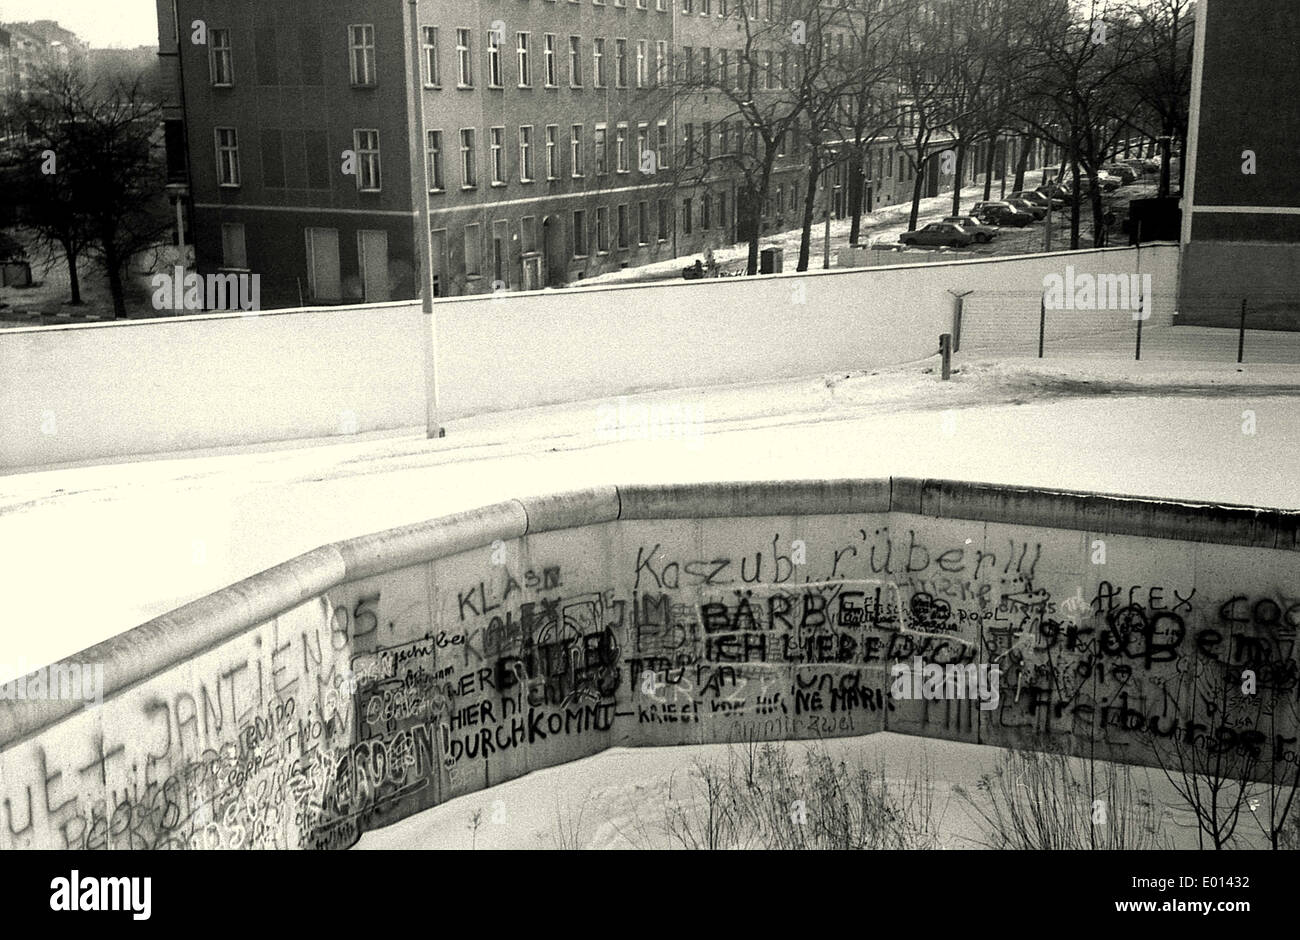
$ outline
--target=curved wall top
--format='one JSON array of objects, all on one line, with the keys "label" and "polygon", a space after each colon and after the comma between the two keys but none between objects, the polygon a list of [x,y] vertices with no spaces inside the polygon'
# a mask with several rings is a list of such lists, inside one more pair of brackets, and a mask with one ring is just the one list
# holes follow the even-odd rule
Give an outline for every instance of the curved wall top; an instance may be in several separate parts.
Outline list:
[{"label": "curved wall top", "polygon": [[[1089,741],[1099,755],[1138,763],[1225,753],[1254,775],[1295,761],[1296,629],[1300,622],[1300,512],[906,478],[860,480],[609,487],[504,503],[318,548],[42,670],[0,702],[0,847],[346,846],[363,832],[463,793],[614,746],[842,736],[889,730],[1003,745],[1076,749]],[[68,688],[103,665],[103,703],[94,707],[39,691]],[[1244,698],[1233,691],[1248,670],[1259,688]],[[1223,697],[1206,715],[1207,690]]]}]

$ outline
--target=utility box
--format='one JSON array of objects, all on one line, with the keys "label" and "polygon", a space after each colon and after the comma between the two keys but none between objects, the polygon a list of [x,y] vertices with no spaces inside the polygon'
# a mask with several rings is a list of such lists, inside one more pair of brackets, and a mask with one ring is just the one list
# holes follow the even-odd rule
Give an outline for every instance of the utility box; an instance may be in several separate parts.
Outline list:
[{"label": "utility box", "polygon": [[783,269],[783,248],[773,246],[764,248],[760,252],[760,274],[782,273]]}]

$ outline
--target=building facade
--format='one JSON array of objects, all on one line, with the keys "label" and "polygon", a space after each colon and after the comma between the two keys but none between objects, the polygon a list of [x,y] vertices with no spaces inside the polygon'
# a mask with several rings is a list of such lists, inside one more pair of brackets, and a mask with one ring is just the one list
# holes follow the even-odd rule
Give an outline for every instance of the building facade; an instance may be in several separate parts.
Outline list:
[{"label": "building facade", "polygon": [[[388,301],[420,296],[419,200],[428,199],[430,271],[435,297],[540,288],[737,242],[740,189],[734,162],[713,159],[728,149],[755,145],[718,95],[669,93],[685,69],[735,68],[745,41],[725,0],[388,0],[324,4],[311,0],[158,0],[161,54],[176,63],[168,136],[173,178],[186,180],[198,269],[257,273],[264,307]],[[767,232],[799,225],[807,166],[793,146],[776,161],[762,225]],[[910,199],[913,184],[887,141],[868,160],[870,198],[876,206]],[[789,63],[775,43],[761,60],[763,93],[788,91]],[[748,13],[774,36],[784,32],[779,1],[749,0]],[[831,177],[826,201],[838,217],[848,213],[843,171]]]}]

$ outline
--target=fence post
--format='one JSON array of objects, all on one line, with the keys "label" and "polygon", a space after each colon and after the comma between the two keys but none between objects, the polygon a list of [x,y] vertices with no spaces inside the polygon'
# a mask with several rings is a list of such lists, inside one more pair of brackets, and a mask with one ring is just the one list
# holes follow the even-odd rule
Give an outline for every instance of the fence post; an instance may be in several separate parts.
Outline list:
[{"label": "fence post", "polygon": [[[1135,360],[1140,361],[1141,357],[1141,347],[1143,318],[1140,315],[1137,320]],[[1144,300],[1140,295],[1138,310],[1140,314],[1145,312],[1144,305]]]},{"label": "fence post", "polygon": [[944,333],[939,336],[940,344],[940,351],[942,366],[942,380],[949,380],[951,368],[951,358],[953,335],[948,333]]},{"label": "fence post", "polygon": [[964,295],[956,297],[956,307],[954,319],[953,340],[953,351],[959,351],[960,347],[961,330],[964,311]]},{"label": "fence post", "polygon": [[1241,310],[1239,328],[1239,338],[1237,360],[1239,364],[1243,362],[1244,356],[1244,339],[1247,310],[1247,301],[1244,297],[1241,304]]},{"label": "fence post", "polygon": [[1040,324],[1038,350],[1038,358],[1043,358],[1044,354],[1045,322],[1045,314],[1046,310],[1045,303],[1045,294],[1040,296]]}]

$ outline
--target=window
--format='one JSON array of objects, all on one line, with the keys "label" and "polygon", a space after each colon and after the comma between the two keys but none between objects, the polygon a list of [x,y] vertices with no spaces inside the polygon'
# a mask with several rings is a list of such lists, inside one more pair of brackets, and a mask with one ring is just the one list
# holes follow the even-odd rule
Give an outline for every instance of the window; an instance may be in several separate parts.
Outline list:
[{"label": "window", "polygon": [[669,203],[667,199],[659,199],[657,202],[657,237],[659,241],[667,241],[669,227],[668,225]]},{"label": "window", "polygon": [[521,253],[528,254],[537,252],[536,225],[536,218],[532,216],[525,216],[520,218],[520,231]]},{"label": "window", "polygon": [[351,81],[354,86],[373,86],[376,82],[374,32],[373,25],[349,25],[349,35],[351,58]]},{"label": "window", "polygon": [[462,171],[462,188],[468,188],[477,187],[475,131],[472,127],[460,130],[461,167]]},{"label": "window", "polygon": [[463,87],[472,87],[473,83],[471,51],[471,31],[467,29],[457,29],[458,75],[458,86]]},{"label": "window", "polygon": [[694,125],[693,123],[688,122],[684,124],[684,164],[689,165],[693,163],[695,159],[695,148]]},{"label": "window", "polygon": [[236,187],[240,186],[240,174],[237,135],[235,128],[229,128],[217,127],[215,133],[219,186]]},{"label": "window", "polygon": [[489,87],[496,88],[502,87],[501,61],[499,35],[497,31],[489,29],[488,34],[487,46],[488,68],[488,81]]},{"label": "window", "polygon": [[544,82],[546,87],[557,87],[556,47],[556,34],[544,34]]},{"label": "window", "polygon": [[692,0],[682,0],[682,13],[689,13],[693,12]]},{"label": "window", "polygon": [[341,287],[338,238],[337,229],[315,228],[307,228],[306,236],[308,288],[310,296],[316,300],[335,301],[341,299]]},{"label": "window", "polygon": [[647,245],[649,233],[648,204],[645,200],[638,203],[638,245]]},{"label": "window", "polygon": [[789,58],[787,52],[782,52],[780,58],[780,74],[779,87],[784,88],[789,88]]},{"label": "window", "polygon": [[603,38],[597,38],[593,40],[593,86],[598,88],[605,86],[605,72],[604,63],[605,41]]},{"label": "window", "polygon": [[643,40],[638,40],[636,50],[636,87],[641,88],[646,87],[647,70],[647,41]]},{"label": "window", "polygon": [[582,134],[583,124],[573,124],[571,130],[571,174],[574,178],[583,176],[584,172],[582,157]]},{"label": "window", "polygon": [[666,80],[668,64],[667,59],[667,42],[659,39],[656,43],[655,86],[662,86]]},{"label": "window", "polygon": [[692,199],[689,197],[685,197],[682,202],[682,228],[683,234],[688,235],[692,234]]},{"label": "window", "polygon": [[615,85],[619,88],[627,88],[627,40],[616,38],[615,42],[616,46],[615,59]]},{"label": "window", "polygon": [[210,46],[210,69],[211,85],[218,87],[231,87],[233,83],[233,62],[230,35],[229,29],[214,29],[209,32]]},{"label": "window", "polygon": [[571,87],[582,87],[582,79],[580,49],[580,37],[576,36],[569,36],[569,53],[570,83]]},{"label": "window", "polygon": [[598,177],[607,174],[607,130],[605,124],[596,124],[594,132],[594,150],[595,172]]},{"label": "window", "polygon": [[617,248],[626,250],[629,246],[628,219],[628,204],[620,204],[617,208]]},{"label": "window", "polygon": [[718,201],[718,226],[725,229],[727,224],[726,220],[727,210],[727,198],[725,190],[719,194]]},{"label": "window", "polygon": [[616,172],[621,173],[629,173],[627,139],[627,123],[619,123],[616,127]]},{"label": "window", "polygon": [[724,89],[728,88],[729,72],[728,51],[725,49],[718,50],[718,86]]},{"label": "window", "polygon": [[520,31],[517,35],[517,51],[518,83],[519,87],[528,87],[532,85],[529,55],[529,43],[530,33]]},{"label": "window", "polygon": [[656,167],[661,169],[670,166],[667,159],[669,146],[669,141],[667,121],[658,121],[657,130],[656,157]]},{"label": "window", "polygon": [[442,152],[442,130],[429,130],[427,134],[427,167],[429,192],[443,192],[445,187]]},{"label": "window", "polygon": [[287,184],[284,155],[284,135],[282,131],[272,128],[262,128],[261,133],[261,144],[260,148],[262,164],[263,185],[268,188],[284,188]]},{"label": "window", "polygon": [[727,0],[719,0],[719,8],[718,17],[725,18],[728,14],[728,4]]},{"label": "window", "polygon": [[666,12],[666,0],[656,0],[656,11],[661,12]]},{"label": "window", "polygon": [[574,210],[573,217],[574,257],[583,257],[587,256],[587,235],[585,223],[585,210]]},{"label": "window", "polygon": [[765,51],[763,54],[763,83],[765,88],[769,90],[774,89],[773,55],[771,51]]},{"label": "window", "polygon": [[709,161],[712,155],[712,123],[705,121],[702,126],[700,138],[700,144],[703,158],[706,162]]},{"label": "window", "polygon": [[710,193],[705,193],[702,199],[701,214],[701,227],[706,230],[711,228],[712,221],[711,217],[712,209],[712,197]]},{"label": "window", "polygon": [[684,80],[689,83],[694,79],[694,52],[693,47],[683,45],[682,49],[683,57],[682,61]]},{"label": "window", "polygon": [[545,143],[545,155],[547,179],[553,180],[558,178],[558,156],[557,149],[558,125],[547,125],[545,131],[546,136]]},{"label": "window", "polygon": [[701,76],[703,83],[707,86],[711,81],[713,60],[712,57],[712,50],[708,47],[701,48]]},{"label": "window", "polygon": [[532,144],[533,130],[532,125],[524,125],[519,128],[519,169],[521,182],[531,182],[533,178]]},{"label": "window", "polygon": [[423,38],[422,47],[423,51],[424,79],[425,85],[429,87],[436,87],[441,85],[440,72],[440,65],[438,55],[438,47],[439,31],[438,27],[423,27],[422,32]]},{"label": "window", "polygon": [[648,149],[648,126],[646,122],[638,123],[637,138],[637,155],[639,168],[643,174],[649,174],[655,171],[654,159]]},{"label": "window", "polygon": [[597,249],[598,253],[607,253],[609,249],[608,212],[608,207],[601,206],[596,208],[596,223]]},{"label": "window", "polygon": [[378,192],[381,187],[379,139],[379,130],[354,130],[354,146],[357,156],[357,181],[358,189],[363,192]]},{"label": "window", "polygon": [[493,185],[505,185],[505,173],[503,149],[504,143],[504,127],[491,127],[490,132],[490,162]]},{"label": "window", "polygon": [[647,0],[636,0],[636,8],[642,10],[647,9]]},{"label": "window", "polygon": [[718,126],[718,130],[719,146],[718,151],[720,155],[724,155],[728,153],[729,133],[730,124],[726,121],[721,121]]},{"label": "window", "polygon": [[247,262],[245,236],[245,226],[241,223],[223,223],[221,227],[222,235],[223,261],[222,267],[226,269],[247,270]]},{"label": "window", "polygon": [[709,15],[711,11],[711,7],[710,0],[701,0],[700,5],[700,13],[705,16]]},{"label": "window", "polygon": [[466,277],[481,277],[481,227],[479,223],[470,223],[465,226],[463,231],[464,249],[464,264]]}]

